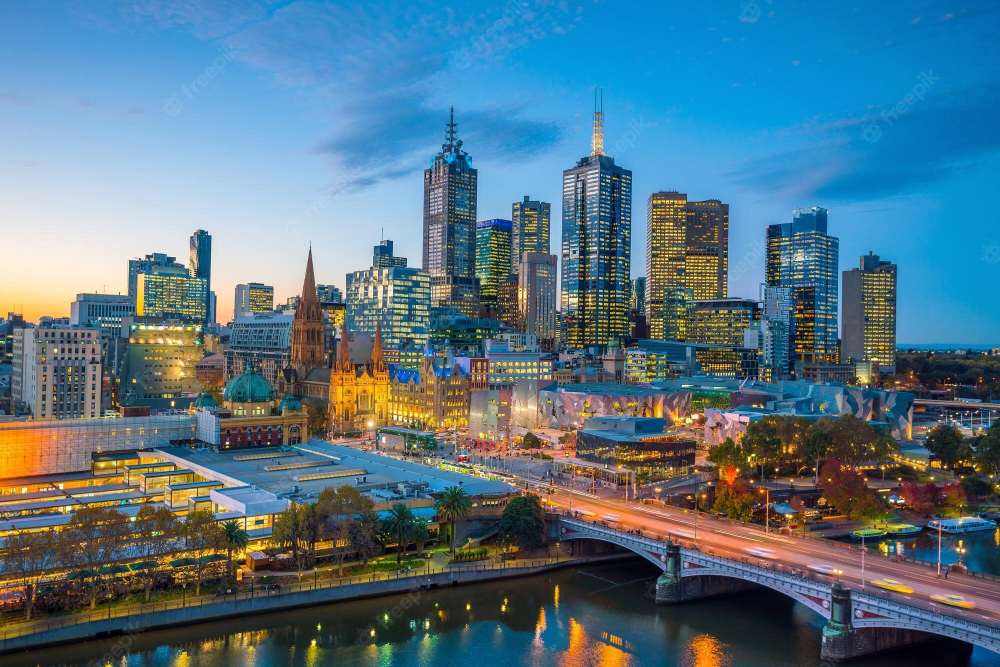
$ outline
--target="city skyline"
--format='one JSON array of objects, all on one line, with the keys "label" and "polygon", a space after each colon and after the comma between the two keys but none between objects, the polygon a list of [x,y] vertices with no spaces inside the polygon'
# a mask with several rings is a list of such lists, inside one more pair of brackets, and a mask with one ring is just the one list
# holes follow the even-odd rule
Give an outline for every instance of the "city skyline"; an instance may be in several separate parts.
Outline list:
[{"label": "city skyline", "polygon": [[[393,48],[424,54],[401,73],[352,68],[325,47],[314,62],[274,45],[273,36],[310,18],[328,27],[333,16],[371,27],[396,28],[429,9],[418,4],[403,12],[329,9],[295,2],[261,9],[249,2],[242,12],[168,11],[156,3],[123,3],[118,9],[5,7],[4,38],[18,57],[2,65],[6,83],[0,94],[1,138],[10,146],[0,216],[12,223],[5,238],[28,249],[44,244],[52,265],[74,267],[58,276],[31,251],[8,259],[0,271],[0,311],[23,310],[28,318],[66,315],[77,292],[125,292],[123,262],[157,251],[184,259],[186,238],[199,227],[213,235],[212,285],[221,319],[231,312],[234,285],[254,281],[273,284],[277,303],[296,293],[303,251],[311,240],[323,271],[316,281],[341,286],[380,235],[396,240],[401,256],[420,257],[420,170],[435,151],[451,103],[480,176],[478,219],[503,218],[523,195],[554,204],[552,238],[561,239],[560,171],[586,149],[593,86],[605,88],[607,152],[633,171],[632,276],[644,270],[645,200],[652,192],[673,187],[698,199],[717,198],[731,205],[729,295],[753,298],[762,280],[766,225],[789,222],[792,209],[817,205],[830,209],[830,233],[841,239],[839,274],[869,250],[892,259],[907,276],[899,285],[898,340],[902,343],[996,343],[999,315],[979,307],[1000,270],[1000,238],[980,211],[995,182],[1000,129],[991,108],[997,96],[995,44],[986,40],[992,6],[929,3],[917,8],[889,8],[875,17],[849,7],[801,9],[751,2],[723,10],[699,8],[671,18],[677,49],[650,46],[622,55],[616,66],[570,67],[569,51],[608,24],[633,29],[638,44],[647,29],[634,20],[651,7],[614,12],[604,5],[538,10],[539,33],[511,41],[511,7],[497,6],[449,19],[469,30],[466,48],[432,46],[436,28],[422,27]],[[362,75],[361,83],[406,97],[407,111],[371,113],[379,97],[369,90],[338,104],[330,99],[348,75]],[[507,109],[497,101],[513,88],[550,81],[560,101]],[[669,97],[642,87],[652,59],[670,66],[678,80]],[[825,21],[843,43],[825,37],[807,48],[793,34],[813,21]],[[57,37],[53,49],[41,55],[31,47],[44,27]],[[70,45],[97,36],[104,46],[68,59]],[[399,53],[370,54],[374,70]],[[231,98],[252,101],[251,109],[236,109]],[[862,66],[868,81],[848,84]],[[937,46],[933,54],[921,45],[932,35]],[[751,52],[757,55],[752,67],[739,62]],[[946,267],[953,281],[941,281],[939,267]],[[961,337],[948,327],[961,320]],[[496,91],[485,91],[484,74]]]}]

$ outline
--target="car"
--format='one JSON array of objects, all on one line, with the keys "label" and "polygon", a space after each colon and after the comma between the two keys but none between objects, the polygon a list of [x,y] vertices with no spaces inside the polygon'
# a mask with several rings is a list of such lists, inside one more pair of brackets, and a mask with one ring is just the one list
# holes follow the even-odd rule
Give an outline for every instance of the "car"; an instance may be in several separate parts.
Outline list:
[{"label": "car", "polygon": [[617,514],[604,514],[601,518],[605,521],[611,523],[618,523],[622,519]]},{"label": "car", "polygon": [[760,547],[746,548],[745,552],[759,558],[771,560],[776,558],[777,556],[773,550]]},{"label": "car", "polygon": [[947,605],[964,609],[971,609],[975,607],[975,604],[971,601],[957,594],[934,594],[929,597],[934,601]]},{"label": "car", "polygon": [[811,570],[818,573],[831,576],[838,576],[843,575],[843,571],[831,565],[823,563],[816,563],[806,566]]},{"label": "car", "polygon": [[907,594],[912,594],[914,590],[910,587],[897,580],[889,578],[882,578],[880,579],[875,579],[871,581],[872,585],[887,590]]}]

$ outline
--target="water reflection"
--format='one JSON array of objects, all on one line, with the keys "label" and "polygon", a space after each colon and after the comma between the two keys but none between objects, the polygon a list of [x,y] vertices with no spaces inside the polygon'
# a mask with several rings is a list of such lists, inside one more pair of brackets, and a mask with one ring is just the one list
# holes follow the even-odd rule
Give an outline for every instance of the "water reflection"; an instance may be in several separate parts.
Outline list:
[{"label": "water reflection", "polygon": [[[113,655],[114,642],[94,642],[74,646],[71,653],[59,649],[6,658],[3,665],[51,665],[71,657],[74,665],[90,664],[93,660],[131,667],[220,667],[290,665],[297,667],[398,665],[405,666],[470,665],[474,667],[503,667],[516,665],[581,667],[654,665],[704,667],[818,665],[821,619],[811,611],[769,591],[669,607],[655,606],[649,595],[657,571],[641,561],[580,571],[567,569],[545,576],[466,587],[457,587],[232,620],[134,636],[125,644],[127,655]],[[919,653],[867,663],[894,666],[925,664],[926,648]],[[1000,667],[1000,657],[976,653],[972,663],[978,667]]]}]

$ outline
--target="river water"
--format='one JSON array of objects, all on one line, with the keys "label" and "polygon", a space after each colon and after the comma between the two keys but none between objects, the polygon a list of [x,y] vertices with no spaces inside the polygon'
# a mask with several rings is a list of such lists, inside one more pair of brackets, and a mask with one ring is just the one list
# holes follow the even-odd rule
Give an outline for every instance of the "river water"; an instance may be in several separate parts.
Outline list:
[{"label": "river water", "polygon": [[[973,572],[1000,576],[1000,528],[993,531],[987,531],[958,535],[943,534],[941,541],[941,563],[946,566],[954,564],[960,560]],[[867,544],[869,551],[881,553],[885,555],[901,555],[908,558],[936,564],[938,557],[938,533],[926,530],[914,537],[895,539],[889,539]]]},{"label": "river water", "polygon": [[[73,645],[0,659],[2,665],[112,665],[116,667],[269,667],[273,665],[318,666],[443,666],[502,667],[520,665],[546,666],[624,666],[639,665],[709,667],[767,667],[819,665],[821,620],[813,612],[775,593],[761,591],[668,607],[656,606],[648,595],[657,571],[644,561],[632,560],[609,565],[560,570],[545,575],[310,608]],[[934,644],[852,664],[893,667],[964,665],[1000,667],[1000,656],[977,649],[968,657],[951,644]]]}]

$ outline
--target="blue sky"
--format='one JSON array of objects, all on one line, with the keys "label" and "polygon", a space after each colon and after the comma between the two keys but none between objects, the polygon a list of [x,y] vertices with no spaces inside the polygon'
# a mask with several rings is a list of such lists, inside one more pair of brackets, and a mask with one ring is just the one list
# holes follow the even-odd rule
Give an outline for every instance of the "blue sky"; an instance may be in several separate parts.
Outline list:
[{"label": "blue sky", "polygon": [[561,171],[588,151],[593,88],[604,88],[608,152],[634,173],[633,274],[644,272],[645,198],[657,189],[678,189],[693,198],[719,198],[731,204],[731,295],[755,297],[763,272],[764,227],[789,218],[795,206],[828,206],[832,233],[841,238],[841,268],[849,268],[869,249],[900,265],[899,341],[1000,343],[1000,314],[994,294],[1000,272],[1000,233],[995,204],[1000,178],[1000,4],[993,2],[812,3],[763,0],[664,3],[558,2],[346,4],[284,0],[258,1],[124,0],[117,2],[9,2],[0,7],[0,217],[7,254],[0,266],[0,310],[22,305],[29,316],[66,313],[76,291],[124,291],[126,258],[158,250],[184,256],[190,230],[206,228],[215,236],[215,287],[223,320],[231,313],[233,284],[255,280],[274,284],[281,300],[299,289],[307,244],[313,243],[319,281],[343,285],[345,272],[365,267],[382,230],[415,265],[420,263],[422,169],[440,145],[449,105],[455,105],[460,135],[480,171],[479,217],[510,217],[510,203],[526,194],[553,202],[553,251],[558,247]]}]

